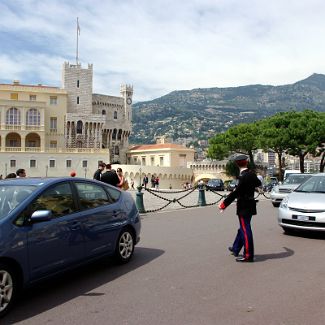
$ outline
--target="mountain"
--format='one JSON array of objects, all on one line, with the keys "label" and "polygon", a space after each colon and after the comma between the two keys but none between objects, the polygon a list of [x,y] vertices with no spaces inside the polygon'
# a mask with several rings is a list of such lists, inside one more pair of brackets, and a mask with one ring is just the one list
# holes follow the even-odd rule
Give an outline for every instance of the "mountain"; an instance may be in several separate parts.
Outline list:
[{"label": "mountain", "polygon": [[166,135],[176,141],[184,138],[194,142],[198,140],[211,138],[214,134],[224,131],[231,126],[243,122],[252,122],[275,114],[282,111],[311,109],[325,112],[325,74],[314,74],[309,77],[293,84],[277,86],[267,85],[252,85],[224,88],[201,88],[190,90],[174,91],[166,95],[151,101],[137,103],[133,105],[133,131],[130,139],[130,143],[155,143],[155,136]]}]

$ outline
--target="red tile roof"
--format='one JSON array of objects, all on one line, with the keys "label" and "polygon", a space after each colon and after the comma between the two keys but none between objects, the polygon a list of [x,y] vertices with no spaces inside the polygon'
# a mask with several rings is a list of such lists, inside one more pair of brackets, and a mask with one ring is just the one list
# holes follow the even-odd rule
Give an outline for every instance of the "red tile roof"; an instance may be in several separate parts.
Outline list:
[{"label": "red tile roof", "polygon": [[166,143],[164,144],[158,144],[140,145],[134,146],[129,149],[131,150],[148,150],[165,149],[190,149],[178,144]]}]

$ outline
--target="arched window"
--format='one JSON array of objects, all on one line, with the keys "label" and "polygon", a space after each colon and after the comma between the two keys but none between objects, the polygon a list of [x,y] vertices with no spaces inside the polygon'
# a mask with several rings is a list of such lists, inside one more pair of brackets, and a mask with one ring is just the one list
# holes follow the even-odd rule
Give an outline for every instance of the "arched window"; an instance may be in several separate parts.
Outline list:
[{"label": "arched window", "polygon": [[106,111],[104,110],[102,110],[102,115],[106,115]]},{"label": "arched window", "polygon": [[117,119],[117,111],[114,111],[114,119]]},{"label": "arched window", "polygon": [[13,125],[20,125],[21,123],[20,111],[16,108],[12,107],[6,113],[6,124]]},{"label": "arched window", "polygon": [[114,129],[112,135],[112,140],[116,140],[117,133],[117,129]]},{"label": "arched window", "polygon": [[83,125],[82,121],[79,120],[77,123],[77,131],[76,129],[77,134],[82,134]]},{"label": "arched window", "polygon": [[31,109],[29,109],[26,114],[26,125],[30,125],[39,126],[40,124],[40,113],[37,109],[33,108]]},{"label": "arched window", "polygon": [[122,133],[122,129],[119,129],[117,139],[120,140],[121,140]]}]

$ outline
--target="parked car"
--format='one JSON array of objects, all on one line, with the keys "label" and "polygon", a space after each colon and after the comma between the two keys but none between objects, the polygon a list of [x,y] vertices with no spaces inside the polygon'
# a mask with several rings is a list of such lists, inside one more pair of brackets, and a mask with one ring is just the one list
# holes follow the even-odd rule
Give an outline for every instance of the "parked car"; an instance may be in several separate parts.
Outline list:
[{"label": "parked car", "polygon": [[287,177],[283,182],[282,184],[273,187],[270,197],[273,205],[274,207],[278,207],[283,199],[285,197],[305,181],[311,177],[311,174],[291,174],[287,176]]},{"label": "parked car", "polygon": [[226,190],[227,188],[227,191],[233,191],[236,187],[238,183],[238,180],[236,179],[231,180],[230,182],[228,182],[227,186]]},{"label": "parked car", "polygon": [[102,182],[71,177],[69,178],[21,178],[1,181],[0,188],[0,316],[4,315],[11,306],[20,289],[30,285],[40,280],[107,255],[113,255],[120,263],[126,263],[132,258],[134,247],[140,238],[141,223],[138,211],[130,194]]},{"label": "parked car", "polygon": [[206,189],[209,190],[220,191],[224,191],[224,184],[222,180],[220,179],[211,179],[207,182],[206,187]]},{"label": "parked car", "polygon": [[293,230],[302,230],[325,231],[325,174],[323,173],[311,175],[309,179],[307,180],[286,197],[282,201],[279,208],[278,218],[278,222],[285,232],[289,232]]},{"label": "parked car", "polygon": [[269,181],[268,181],[264,183],[263,188],[264,192],[270,192],[273,188],[275,186],[279,184],[278,179],[275,177],[271,177],[270,176]]},{"label": "parked car", "polygon": [[286,179],[289,175],[294,174],[300,174],[301,172],[300,170],[294,169],[286,169],[284,172],[283,179]]}]

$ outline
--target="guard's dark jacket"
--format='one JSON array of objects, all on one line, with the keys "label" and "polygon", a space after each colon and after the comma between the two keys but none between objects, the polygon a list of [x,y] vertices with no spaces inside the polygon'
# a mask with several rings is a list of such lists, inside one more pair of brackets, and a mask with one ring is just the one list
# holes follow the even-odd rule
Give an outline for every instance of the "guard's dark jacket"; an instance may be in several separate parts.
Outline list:
[{"label": "guard's dark jacket", "polygon": [[253,171],[247,169],[242,171],[241,175],[239,177],[239,181],[237,186],[234,191],[229,194],[224,200],[224,204],[227,206],[230,205],[237,197],[237,215],[241,215],[245,216],[252,215],[256,215],[256,202],[254,198],[254,194],[255,188],[261,186],[261,182]]}]

